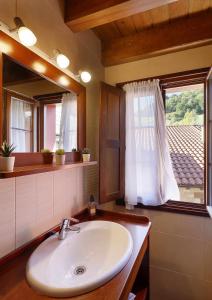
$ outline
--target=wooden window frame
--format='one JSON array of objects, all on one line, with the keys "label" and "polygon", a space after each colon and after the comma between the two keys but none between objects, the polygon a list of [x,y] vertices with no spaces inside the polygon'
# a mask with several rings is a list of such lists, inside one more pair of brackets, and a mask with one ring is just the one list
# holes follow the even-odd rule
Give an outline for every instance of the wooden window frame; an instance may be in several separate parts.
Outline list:
[{"label": "wooden window frame", "polygon": [[35,135],[34,128],[34,115],[37,104],[37,101],[18,93],[11,91],[7,89],[4,89],[5,93],[6,109],[6,117],[4,120],[5,124],[4,125],[5,135],[5,139],[9,141],[10,139],[10,130],[11,126],[10,122],[11,110],[11,98],[13,97],[17,99],[18,100],[23,101],[31,105],[32,105],[32,112],[31,127],[31,131],[30,152],[33,152],[34,148],[34,133]]},{"label": "wooden window frame", "polygon": [[44,109],[45,105],[50,104],[62,103],[62,92],[59,93],[54,93],[42,95],[38,95],[34,97],[38,102],[39,104],[37,110],[37,150],[38,152],[42,149],[44,148]]},{"label": "wooden window frame", "polygon": [[[163,205],[159,206],[145,206],[139,202],[136,206],[145,209],[151,209],[155,210],[172,212],[177,213],[181,213],[202,216],[209,217],[209,214],[207,210],[207,206],[209,202],[208,195],[208,183],[207,160],[207,153],[208,145],[207,147],[208,139],[208,122],[207,109],[208,105],[207,92],[207,77],[210,71],[210,67],[204,68],[182,72],[159,76],[130,81],[126,82],[118,83],[117,86],[122,87],[127,83],[143,81],[148,80],[159,79],[163,98],[165,102],[165,89],[173,87],[177,87],[194,84],[203,83],[204,85],[204,129],[205,127],[204,134],[205,134],[204,139],[204,200],[205,198],[204,204],[191,203],[187,202],[170,200]],[[117,204],[124,204],[123,200],[119,200],[121,201],[117,201]]]}]

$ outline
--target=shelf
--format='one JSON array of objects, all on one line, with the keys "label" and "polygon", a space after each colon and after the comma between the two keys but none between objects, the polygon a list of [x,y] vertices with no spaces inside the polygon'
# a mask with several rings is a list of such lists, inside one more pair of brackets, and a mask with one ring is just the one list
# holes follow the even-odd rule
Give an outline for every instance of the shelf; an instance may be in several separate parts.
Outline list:
[{"label": "shelf", "polygon": [[69,169],[80,167],[85,167],[95,165],[97,164],[97,161],[92,161],[88,162],[85,162],[69,163],[64,164],[66,165],[47,164],[34,165],[28,166],[16,167],[13,172],[0,172],[0,177],[1,179],[8,178],[17,177],[34,174],[42,173],[60,170]]}]

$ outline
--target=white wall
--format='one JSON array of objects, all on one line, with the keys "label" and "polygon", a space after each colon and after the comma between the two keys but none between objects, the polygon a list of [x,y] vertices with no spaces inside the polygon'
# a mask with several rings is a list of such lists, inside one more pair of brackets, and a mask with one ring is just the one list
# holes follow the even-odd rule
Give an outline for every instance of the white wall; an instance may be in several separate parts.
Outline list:
[{"label": "white wall", "polygon": [[151,58],[137,61],[120,65],[108,67],[105,68],[105,80],[107,83],[115,85],[116,83],[134,80],[156,76],[173,73],[185,71],[212,66],[212,45],[197,48],[173,53]]}]

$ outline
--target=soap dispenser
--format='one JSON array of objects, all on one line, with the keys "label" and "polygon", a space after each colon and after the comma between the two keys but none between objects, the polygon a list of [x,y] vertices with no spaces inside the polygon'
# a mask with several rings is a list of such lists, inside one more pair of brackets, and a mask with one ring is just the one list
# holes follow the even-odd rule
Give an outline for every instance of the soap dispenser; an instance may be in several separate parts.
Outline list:
[{"label": "soap dispenser", "polygon": [[91,195],[90,197],[89,204],[89,208],[88,206],[89,210],[89,213],[91,217],[94,217],[96,214],[96,203],[93,195]]}]

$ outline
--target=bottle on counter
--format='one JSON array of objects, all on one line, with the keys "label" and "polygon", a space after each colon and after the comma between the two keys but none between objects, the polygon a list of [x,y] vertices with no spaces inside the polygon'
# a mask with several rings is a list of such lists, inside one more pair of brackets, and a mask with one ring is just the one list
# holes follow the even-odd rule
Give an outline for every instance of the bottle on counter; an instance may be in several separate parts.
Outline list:
[{"label": "bottle on counter", "polygon": [[89,213],[91,217],[92,215],[92,217],[96,215],[96,203],[93,195],[90,196],[89,204],[88,209],[89,207]]}]

